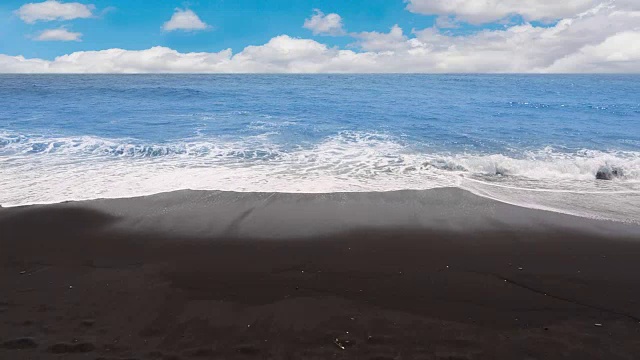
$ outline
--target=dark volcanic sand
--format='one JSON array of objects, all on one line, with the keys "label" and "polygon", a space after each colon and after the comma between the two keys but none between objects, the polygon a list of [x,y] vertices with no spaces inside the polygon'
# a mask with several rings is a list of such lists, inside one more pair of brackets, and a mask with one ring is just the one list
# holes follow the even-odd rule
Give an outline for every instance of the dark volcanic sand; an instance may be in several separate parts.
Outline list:
[{"label": "dark volcanic sand", "polygon": [[[241,237],[242,223],[255,224],[265,220],[254,204],[202,199],[202,192],[195,195],[117,200],[0,209],[0,359],[536,359],[638,359],[640,355],[640,240],[638,228],[518,208],[452,191],[445,204],[440,197],[431,200],[440,207],[428,216],[410,200],[402,207],[395,201],[408,195],[377,199],[376,209],[387,207],[390,215],[410,206],[411,211],[441,221],[437,215],[476,202],[487,214],[468,218],[488,225],[483,228],[420,222],[421,226],[376,226],[347,229],[342,222],[337,233],[303,237],[275,236],[272,230]],[[276,227],[289,225],[281,211],[286,203],[306,214],[313,211],[302,196],[259,203]],[[198,229],[181,225],[185,208],[197,207],[203,215]],[[222,225],[200,209],[208,207],[238,214]],[[312,215],[327,228],[335,211]],[[342,194],[337,209],[363,201]],[[134,209],[151,207],[153,211],[136,217]],[[520,220],[501,221],[516,212]],[[431,208],[429,198],[421,200],[425,208]]]}]

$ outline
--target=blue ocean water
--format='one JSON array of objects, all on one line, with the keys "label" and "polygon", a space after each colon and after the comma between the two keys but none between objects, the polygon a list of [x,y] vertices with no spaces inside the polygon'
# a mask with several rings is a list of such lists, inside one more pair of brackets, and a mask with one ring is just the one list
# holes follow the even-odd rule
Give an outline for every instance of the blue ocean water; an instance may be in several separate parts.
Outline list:
[{"label": "blue ocean water", "polygon": [[[640,76],[615,75],[0,75],[0,202],[3,206],[105,197],[133,196],[187,188],[244,191],[315,192],[356,191],[380,191],[457,186],[487,197],[525,206],[625,221],[638,221],[640,214]],[[596,172],[615,169],[620,176],[611,181],[596,180]]]}]

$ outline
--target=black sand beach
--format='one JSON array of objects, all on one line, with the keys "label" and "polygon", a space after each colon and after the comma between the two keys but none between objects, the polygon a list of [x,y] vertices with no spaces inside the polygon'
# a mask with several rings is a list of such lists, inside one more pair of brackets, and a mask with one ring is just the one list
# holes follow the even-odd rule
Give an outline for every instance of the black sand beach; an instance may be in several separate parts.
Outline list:
[{"label": "black sand beach", "polygon": [[132,199],[101,200],[0,209],[0,359],[495,359],[638,359],[640,348],[640,226],[586,219],[497,203],[457,189],[361,194],[261,194],[184,191]]}]

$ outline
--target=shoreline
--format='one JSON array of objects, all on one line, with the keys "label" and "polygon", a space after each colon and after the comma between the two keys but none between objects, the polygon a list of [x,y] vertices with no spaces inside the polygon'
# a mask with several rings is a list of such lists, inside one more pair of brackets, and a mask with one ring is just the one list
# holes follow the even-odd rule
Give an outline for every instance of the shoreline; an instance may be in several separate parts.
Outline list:
[{"label": "shoreline", "polygon": [[313,194],[276,194],[182,191],[136,198],[96,200],[0,209],[0,357],[21,359],[78,358],[194,359],[205,358],[244,359],[354,359],[633,359],[640,350],[640,289],[636,275],[640,272],[640,226],[588,219],[524,208],[488,200],[458,189],[383,193]]},{"label": "shoreline", "polygon": [[[0,204],[0,209],[20,208],[38,206],[54,206],[58,204],[88,204],[105,201],[121,201],[160,197],[169,197],[173,194],[188,193],[233,194],[243,197],[275,196],[280,197],[298,197],[302,199],[321,196],[334,197],[359,197],[363,196],[378,197],[402,193],[418,193],[441,192],[445,191],[469,193],[481,198],[490,203],[494,202],[529,210],[547,212],[591,220],[611,222],[623,224],[640,226],[640,215],[637,211],[625,212],[633,203],[638,196],[638,191],[616,192],[603,191],[599,192],[588,192],[540,189],[513,188],[499,184],[480,182],[468,178],[471,184],[476,182],[484,186],[479,188],[455,186],[441,186],[424,189],[409,189],[358,191],[302,192],[276,191],[265,192],[222,190],[194,189],[184,189],[153,192],[128,196],[102,197],[19,204]],[[495,193],[495,191],[507,191],[521,191],[521,200],[512,199],[508,195]],[[564,201],[573,204],[565,209],[559,205]],[[628,193],[629,198],[623,199],[618,197]],[[549,199],[554,194],[560,197],[554,200]],[[620,209],[616,209],[616,202],[619,202]],[[526,193],[527,198],[523,197]]]},{"label": "shoreline", "polygon": [[[511,227],[526,227],[530,229],[543,226],[565,230],[595,231],[604,234],[614,234],[632,237],[640,232],[640,223],[593,218],[550,210],[522,206],[476,194],[470,191],[456,187],[442,187],[424,190],[403,190],[375,192],[292,193],[288,192],[249,192],[206,190],[178,190],[147,195],[119,198],[102,198],[87,200],[74,200],[52,203],[0,207],[0,213],[64,209],[88,209],[121,218],[116,227],[125,232],[156,231],[168,218],[171,229],[165,229],[186,237],[212,237],[227,235],[215,230],[232,226],[238,227],[243,222],[253,222],[242,236],[251,237],[265,237],[269,231],[274,232],[272,238],[328,235],[323,229],[328,225],[341,227],[338,232],[370,228],[422,230],[427,229],[469,231],[485,230],[498,231]],[[289,236],[287,228],[299,227],[302,223],[315,230],[305,234],[293,232]],[[171,218],[188,218],[190,226],[176,225]],[[283,224],[279,228],[271,224],[274,219]],[[274,216],[273,212],[285,213]]]}]

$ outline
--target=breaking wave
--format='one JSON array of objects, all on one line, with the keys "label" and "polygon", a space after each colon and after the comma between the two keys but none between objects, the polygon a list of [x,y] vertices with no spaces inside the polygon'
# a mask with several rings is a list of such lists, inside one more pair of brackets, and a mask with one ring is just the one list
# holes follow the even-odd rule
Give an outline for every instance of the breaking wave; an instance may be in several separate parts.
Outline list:
[{"label": "breaking wave", "polygon": [[[407,142],[383,134],[351,132],[341,132],[319,142],[295,145],[280,143],[267,135],[243,138],[198,137],[167,143],[145,143],[132,139],[109,139],[89,136],[67,137],[53,137],[6,133],[0,134],[0,202],[3,206],[105,197],[127,197],[188,188],[192,189],[271,192],[328,192],[383,191],[445,187],[461,187],[483,196],[514,204],[586,216],[636,222],[640,217],[638,208],[640,189],[640,152],[628,151],[567,150],[549,147],[534,150],[512,151],[507,154],[455,153],[435,150],[429,146]],[[619,169],[619,175],[609,181],[597,180],[596,176],[602,168]],[[557,194],[574,194],[571,198]]]},{"label": "breaking wave", "polygon": [[496,178],[520,177],[535,180],[593,180],[600,168],[613,167],[622,170],[624,180],[640,180],[640,152],[582,150],[569,152],[549,147],[543,149],[524,151],[514,155],[430,152],[395,141],[386,135],[349,132],[342,132],[336,136],[328,138],[318,144],[290,148],[271,142],[264,136],[249,137],[241,141],[226,140],[222,138],[194,138],[172,143],[144,144],[131,139],[107,139],[89,136],[70,137],[52,137],[0,134],[0,156],[5,158],[19,156],[33,155],[45,159],[48,155],[53,160],[68,156],[87,161],[97,158],[130,160],[162,158],[167,161],[176,161],[188,166],[192,160],[199,164],[234,163],[249,166],[262,162],[271,162],[274,167],[281,165],[293,166],[291,170],[309,171],[317,168],[347,174],[350,170],[356,173],[382,173],[441,172],[464,173],[488,179]]}]

